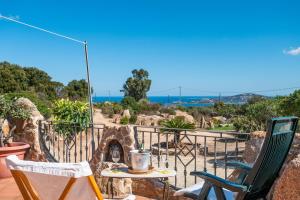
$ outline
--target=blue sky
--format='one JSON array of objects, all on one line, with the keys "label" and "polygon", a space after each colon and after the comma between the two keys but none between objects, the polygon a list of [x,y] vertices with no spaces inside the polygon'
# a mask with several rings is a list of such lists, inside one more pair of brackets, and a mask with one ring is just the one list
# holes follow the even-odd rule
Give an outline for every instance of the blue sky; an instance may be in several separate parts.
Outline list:
[{"label": "blue sky", "polygon": [[[112,95],[120,95],[120,90],[124,82],[134,68],[144,68],[148,70],[153,83],[149,95],[178,95],[178,86],[182,86],[182,95],[218,95],[219,90],[225,95],[234,92],[243,92],[300,86],[300,35],[299,16],[300,1],[295,0],[269,1],[254,0],[250,1],[226,1],[222,0],[204,1],[135,0],[121,1],[112,0],[108,1],[36,1],[0,0],[0,14],[82,40],[88,40],[92,84],[97,95],[107,95],[109,89]],[[54,80],[66,83],[73,79],[85,78],[83,47],[77,43],[59,38],[0,19],[0,61],[7,61],[25,66],[36,66],[48,72]],[[285,90],[278,92],[264,92],[268,95],[287,94],[292,90]]]}]

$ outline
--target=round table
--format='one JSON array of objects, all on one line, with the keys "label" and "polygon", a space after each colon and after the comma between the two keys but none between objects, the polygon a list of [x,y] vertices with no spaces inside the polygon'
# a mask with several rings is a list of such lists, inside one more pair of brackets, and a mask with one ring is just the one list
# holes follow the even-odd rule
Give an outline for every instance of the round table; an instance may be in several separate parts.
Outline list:
[{"label": "round table", "polygon": [[[101,176],[109,178],[111,183],[113,178],[130,178],[134,179],[147,178],[158,178],[163,180],[164,185],[163,200],[167,200],[170,186],[169,181],[168,182],[169,177],[175,177],[176,175],[176,171],[171,169],[154,169],[147,173],[139,174],[133,174],[128,172],[128,168],[126,167],[122,167],[118,168],[107,168],[101,171]],[[113,190],[112,186],[111,189],[112,190]],[[112,194],[113,196],[113,192],[111,192]]]}]

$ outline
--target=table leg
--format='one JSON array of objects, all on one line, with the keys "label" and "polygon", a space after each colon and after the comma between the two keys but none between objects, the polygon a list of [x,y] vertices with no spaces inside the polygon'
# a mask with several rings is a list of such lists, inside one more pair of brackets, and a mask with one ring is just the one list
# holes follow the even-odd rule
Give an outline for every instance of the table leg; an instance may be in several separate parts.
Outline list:
[{"label": "table leg", "polygon": [[163,196],[163,200],[168,200],[169,198],[169,192],[170,186],[168,178],[164,178],[163,180],[164,186]]}]

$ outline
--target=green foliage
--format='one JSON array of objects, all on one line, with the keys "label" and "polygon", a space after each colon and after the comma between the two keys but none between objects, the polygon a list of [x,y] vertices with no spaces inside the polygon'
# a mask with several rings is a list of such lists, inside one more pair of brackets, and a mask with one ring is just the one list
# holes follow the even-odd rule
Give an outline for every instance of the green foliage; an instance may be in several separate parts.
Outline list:
[{"label": "green foliage", "polygon": [[9,101],[16,99],[16,98],[20,98],[22,97],[27,98],[35,104],[37,108],[44,117],[47,118],[51,117],[52,112],[51,108],[52,106],[52,102],[46,99],[40,98],[36,95],[38,94],[27,92],[20,92],[18,93],[8,93],[4,95],[6,99],[11,100]]},{"label": "green foliage", "polygon": [[137,115],[131,115],[131,117],[129,119],[129,123],[131,124],[135,124],[137,120]]},{"label": "green foliage", "polygon": [[165,120],[162,124],[163,127],[168,128],[185,129],[195,129],[195,124],[188,122],[187,123],[184,119],[184,117],[180,116],[176,116],[175,118],[167,120]]},{"label": "green foliage", "polygon": [[86,102],[76,101],[71,101],[66,99],[62,99],[54,102],[53,112],[54,118],[54,129],[60,134],[62,134],[68,136],[79,132],[83,130],[88,126],[90,122],[89,111],[89,107],[87,103]]},{"label": "green foliage", "polygon": [[117,103],[105,102],[103,103],[99,103],[95,104],[95,108],[96,107],[100,109],[101,109],[102,113],[109,116],[110,117],[111,117],[115,114],[121,114],[123,111],[123,107],[119,104]]},{"label": "green foliage", "polygon": [[151,103],[143,101],[138,103],[138,113],[144,114],[148,115],[155,114],[160,110],[161,106],[160,104],[155,103]]},{"label": "green foliage", "polygon": [[24,68],[18,65],[11,64],[7,62],[0,62],[0,93],[4,94],[5,93],[16,93],[24,91],[30,91],[36,93],[40,96],[45,97],[48,99],[54,99],[58,97],[59,87],[63,86],[63,83],[55,82],[51,81],[52,78],[45,72],[34,67]]},{"label": "green foliage", "polygon": [[267,99],[262,96],[253,96],[253,97],[249,99],[247,103],[250,104],[254,104],[259,102],[262,101],[266,100]]},{"label": "green foliage", "polygon": [[211,116],[215,115],[215,113],[213,107],[190,107],[188,110],[188,114],[192,115],[195,120],[200,121],[203,116],[207,116],[211,117]]},{"label": "green foliage", "polygon": [[278,116],[278,105],[276,101],[274,100],[263,100],[252,104],[248,104],[245,110],[245,115],[236,117],[234,118],[233,123],[234,127],[239,131],[250,132],[260,130],[265,130],[266,128],[266,124],[268,119]]},{"label": "green foliage", "polygon": [[230,118],[236,116],[239,112],[240,105],[239,107],[239,105],[231,104],[224,104],[224,102],[219,102],[214,104],[214,110],[217,115],[227,117],[225,118]]},{"label": "green foliage", "polygon": [[211,129],[208,130],[217,131],[230,131],[235,130],[235,127],[231,124],[223,124],[225,125],[221,125],[217,127],[215,127]]},{"label": "green foliage", "polygon": [[8,114],[9,116],[9,118],[14,119],[26,120],[30,117],[31,111],[30,111],[26,109],[20,105],[18,105],[14,103],[13,102],[10,110]]},{"label": "green foliage", "polygon": [[127,96],[122,99],[121,104],[122,105],[124,109],[129,109],[131,114],[146,114],[148,115],[155,114],[161,109],[161,105],[156,103],[150,103],[148,100],[144,99],[141,100],[137,102],[133,97]]},{"label": "green foliage", "polygon": [[121,105],[126,109],[131,109],[136,112],[140,111],[139,110],[139,106],[137,102],[134,98],[130,96],[127,96],[123,98],[121,102]]},{"label": "green foliage", "polygon": [[[194,130],[196,128],[195,125],[196,124],[190,123],[185,121],[183,117],[179,116],[178,116],[173,119],[166,120],[160,123],[165,129],[161,129],[163,133],[164,132],[173,132],[174,134],[174,139],[175,141],[179,141],[180,137],[180,132],[183,130],[176,130],[177,129]],[[172,130],[173,128],[174,130]]]},{"label": "green foliage", "polygon": [[86,100],[88,96],[88,83],[83,79],[81,80],[74,80],[70,81],[66,87],[65,86],[64,91],[69,98],[73,100]]},{"label": "green foliage", "polygon": [[23,68],[17,65],[14,65],[7,62],[3,62],[1,63],[0,64],[0,93],[4,94],[5,93],[9,92],[14,91],[18,92],[21,91],[28,89],[28,81],[26,73],[23,69]]},{"label": "green foliage", "polygon": [[150,89],[151,84],[151,80],[148,78],[149,76],[149,72],[143,69],[138,70],[136,69],[132,71],[132,77],[129,77],[123,86],[123,88],[122,92],[124,92],[124,97],[132,97],[137,101],[138,101],[142,99],[146,99],[147,97],[147,93]]},{"label": "green foliage", "polygon": [[0,118],[6,118],[11,107],[11,102],[6,99],[3,95],[0,95]]},{"label": "green foliage", "polygon": [[15,103],[15,102],[17,99],[18,98],[12,99],[8,99],[1,95],[0,98],[0,116],[1,118],[16,119],[26,120],[27,119],[30,117],[31,111],[26,109],[20,105]]},{"label": "green foliage", "polygon": [[159,110],[162,114],[163,113],[171,115],[175,115],[176,113],[174,109],[172,108],[163,107]]},{"label": "green foliage", "polygon": [[187,111],[187,108],[183,106],[179,105],[178,106],[177,104],[176,109],[184,112]]},{"label": "green foliage", "polygon": [[129,119],[126,115],[124,118],[123,116],[120,120],[120,124],[125,125],[129,124]]},{"label": "green foliage", "polygon": [[300,90],[296,90],[296,91],[288,96],[279,98],[277,98],[280,109],[280,113],[283,115],[292,115],[300,117]]}]

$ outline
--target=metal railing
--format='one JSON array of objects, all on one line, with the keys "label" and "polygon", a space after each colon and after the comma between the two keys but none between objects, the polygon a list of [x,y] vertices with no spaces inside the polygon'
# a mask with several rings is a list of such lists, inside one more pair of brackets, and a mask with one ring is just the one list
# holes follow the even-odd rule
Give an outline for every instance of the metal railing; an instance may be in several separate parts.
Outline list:
[{"label": "metal railing", "polygon": [[[87,127],[81,128],[73,124],[62,123],[56,124],[51,121],[39,121],[39,132],[41,143],[41,145],[49,160],[56,162],[80,162],[84,160],[91,160],[93,154],[92,149],[92,143],[95,142],[95,149],[97,149],[100,143],[103,130],[105,126],[102,124],[92,124]],[[64,127],[68,132],[63,133],[59,133],[56,128],[58,124],[62,130]],[[94,134],[95,138],[92,138],[92,129],[94,130]]]},{"label": "metal railing", "polygon": [[[209,172],[221,177],[227,178],[233,170],[225,165],[228,160],[240,160],[245,147],[245,141],[249,138],[249,134],[233,132],[214,132],[202,130],[168,129],[169,128],[155,127],[134,126],[134,131],[136,142],[144,144],[144,148],[152,152],[151,165],[162,168],[169,168],[177,170],[177,176],[170,182],[175,186],[181,188],[197,183],[198,179],[189,175],[190,172],[197,170]],[[100,124],[95,124],[80,130],[75,125],[64,124],[69,127],[70,134],[58,134],[53,123],[40,121],[39,126],[41,141],[45,151],[50,159],[56,162],[79,162],[83,160],[90,160],[93,154],[91,146],[93,139],[91,135],[92,127],[95,135],[95,142],[96,150],[100,143],[103,131],[105,126]]]},{"label": "metal railing", "polygon": [[230,160],[241,160],[242,154],[245,148],[245,141],[249,138],[249,134],[245,133],[229,132],[214,132],[203,130],[168,129],[159,127],[148,127],[136,126],[135,131],[138,138],[138,141],[144,144],[146,149],[150,150],[152,154],[151,164],[157,167],[175,169],[177,172],[177,176],[170,182],[177,187],[185,187],[197,183],[198,179],[189,175],[190,171],[204,171],[212,173],[223,178],[227,178],[233,170],[226,165],[226,162]]}]

